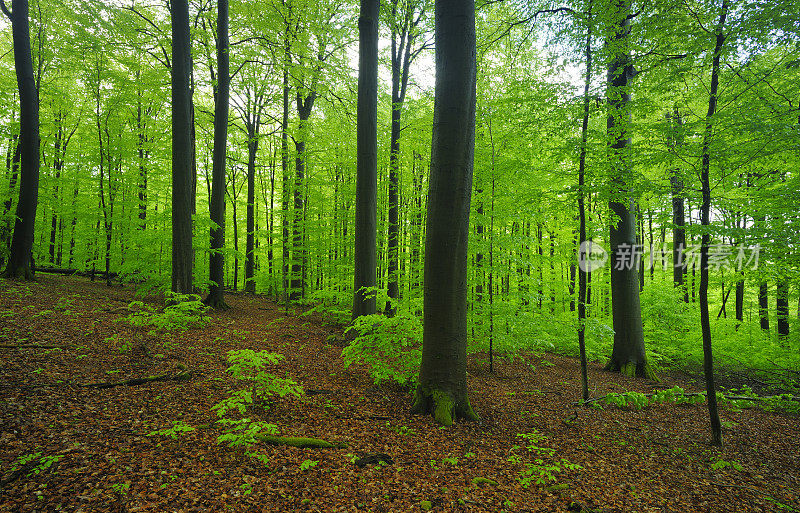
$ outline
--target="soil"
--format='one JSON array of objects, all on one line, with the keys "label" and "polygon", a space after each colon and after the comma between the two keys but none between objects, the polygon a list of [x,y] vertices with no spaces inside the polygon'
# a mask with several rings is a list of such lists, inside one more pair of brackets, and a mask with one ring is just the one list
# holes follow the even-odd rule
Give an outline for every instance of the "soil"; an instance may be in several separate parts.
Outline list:
[{"label": "soil", "polygon": [[[609,407],[598,409],[575,405],[580,396],[579,362],[574,359],[546,353],[524,353],[513,358],[495,358],[494,372],[489,373],[486,354],[471,354],[467,371],[471,402],[482,420],[441,428],[428,416],[410,416],[411,393],[397,386],[374,384],[364,367],[344,368],[340,355],[344,340],[342,329],[313,314],[285,308],[264,296],[226,294],[229,310],[212,313],[213,321],[205,327],[169,334],[130,325],[128,304],[136,299],[132,287],[110,287],[79,278],[40,275],[34,283],[0,281],[0,483],[0,511],[136,512],[307,511],[478,511],[691,512],[794,511],[800,508],[800,477],[797,445],[800,429],[797,416],[755,409],[722,411],[724,448],[712,448],[705,405],[658,405],[639,411]],[[269,409],[254,411],[253,418],[276,424],[282,435],[320,438],[347,446],[321,449],[256,444],[247,450],[216,443],[221,431],[212,406],[243,386],[226,371],[228,349],[248,349],[281,352],[287,359],[270,370],[299,382],[310,394],[276,400]],[[630,379],[591,363],[588,370],[592,396],[625,391],[647,392],[675,385],[697,391],[684,374],[665,375],[661,384]],[[157,376],[174,377],[190,371],[190,378],[101,388],[83,386]],[[152,432],[171,427],[176,420],[197,428],[173,439]],[[523,470],[544,471],[544,484],[521,482]]]}]

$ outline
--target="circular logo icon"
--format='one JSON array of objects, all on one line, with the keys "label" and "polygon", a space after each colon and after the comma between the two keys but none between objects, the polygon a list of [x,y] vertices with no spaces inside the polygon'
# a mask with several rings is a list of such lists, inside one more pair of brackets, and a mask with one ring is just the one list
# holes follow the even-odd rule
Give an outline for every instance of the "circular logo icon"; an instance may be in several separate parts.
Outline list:
[{"label": "circular logo icon", "polygon": [[581,271],[589,273],[597,269],[603,268],[608,260],[608,254],[605,249],[591,241],[584,241],[580,244],[578,258]]}]

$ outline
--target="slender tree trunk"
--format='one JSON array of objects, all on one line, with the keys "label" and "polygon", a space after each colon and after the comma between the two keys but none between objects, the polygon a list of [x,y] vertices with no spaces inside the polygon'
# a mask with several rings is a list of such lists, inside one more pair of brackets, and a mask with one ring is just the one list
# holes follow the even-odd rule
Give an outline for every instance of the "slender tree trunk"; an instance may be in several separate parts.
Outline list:
[{"label": "slender tree trunk", "polygon": [[289,80],[290,51],[291,49],[289,35],[289,23],[287,22],[284,44],[284,55],[282,101],[281,140],[282,199],[282,213],[281,217],[282,229],[282,284],[283,294],[288,306],[289,292],[289,272],[290,268],[289,235],[290,192],[289,165],[288,130],[289,106],[289,95],[290,91]]},{"label": "slender tree trunk", "polygon": [[759,299],[759,316],[761,329],[768,332],[769,331],[768,294],[768,285],[766,281],[762,281],[759,286],[758,301]]},{"label": "slender tree trunk", "polygon": [[214,144],[212,158],[212,182],[209,208],[211,221],[217,225],[210,230],[209,278],[210,282],[209,292],[204,303],[216,309],[226,309],[227,305],[224,299],[225,258],[223,252],[225,244],[225,227],[226,203],[225,199],[226,175],[227,136],[229,107],[229,88],[230,84],[229,61],[229,7],[228,0],[218,0],[217,27],[217,79],[214,116]]},{"label": "slender tree trunk", "polygon": [[20,133],[19,140],[21,169],[19,196],[8,264],[2,276],[9,278],[33,279],[32,254],[35,231],[35,219],[38,201],[40,145],[39,136],[39,100],[37,84],[34,76],[29,27],[29,11],[28,0],[12,0],[12,12],[8,11],[3,1],[2,9],[11,21],[15,67],[20,105]]},{"label": "slender tree trunk", "polygon": [[[680,169],[676,168],[670,172],[670,181],[672,196],[673,232],[673,282],[675,287],[682,288],[684,302],[689,303],[689,295],[685,283],[686,267],[683,256],[683,252],[686,248],[684,200],[684,187],[682,175]],[[676,106],[672,114],[667,114],[667,118],[670,123],[670,129],[671,133],[667,143],[672,150],[683,143],[683,137],[682,132],[683,120]]]},{"label": "slender tree trunk", "polygon": [[247,184],[248,189],[247,196],[246,225],[245,282],[244,290],[251,293],[255,293],[256,287],[254,272],[255,266],[255,171],[259,140],[260,113],[257,113],[253,122],[248,130],[248,151]]},{"label": "slender tree trunk", "polygon": [[789,288],[788,281],[783,277],[779,277],[776,281],[776,305],[777,327],[777,333],[779,337],[788,337],[789,333],[789,302],[788,304]]},{"label": "slender tree trunk", "polygon": [[[378,70],[378,21],[380,0],[361,0],[359,23],[359,71],[357,117],[357,165],[355,219],[354,284],[354,295],[352,313],[353,319],[363,315],[375,314],[376,309],[375,290],[365,291],[364,288],[374,288],[376,279],[377,188],[377,92]],[[395,298],[397,293],[395,280]],[[392,290],[390,283],[390,298]]]},{"label": "slender tree trunk", "polygon": [[720,63],[722,48],[726,38],[723,32],[728,9],[728,0],[723,0],[721,13],[716,31],[709,98],[702,152],[701,184],[702,188],[701,222],[704,228],[701,244],[701,256],[700,261],[701,273],[700,284],[698,292],[700,303],[704,356],[704,370],[709,414],[712,432],[712,446],[722,446],[721,427],[718,411],[714,378],[712,345],[708,301],[708,292],[709,278],[708,267],[710,236],[709,228],[710,224],[711,191],[709,174],[710,168],[710,147],[713,130],[713,119],[716,112],[718,97]]},{"label": "slender tree trunk", "polygon": [[193,196],[193,153],[192,133],[193,119],[191,101],[190,78],[192,67],[188,0],[171,0],[172,50],[172,89],[171,93],[172,99],[172,292],[187,294],[193,292],[193,266],[192,213],[194,205]]},{"label": "slender tree trunk", "polygon": [[587,296],[587,278],[590,270],[587,266],[587,255],[583,254],[587,250],[586,217],[584,201],[585,191],[585,175],[588,135],[588,128],[590,113],[590,93],[592,66],[592,1],[589,2],[587,16],[587,30],[585,50],[586,72],[584,85],[582,126],[581,131],[581,141],[579,161],[579,172],[578,197],[580,254],[579,258],[583,265],[579,266],[578,277],[578,339],[581,369],[582,398],[586,402],[589,398],[587,360],[585,341],[586,308]]},{"label": "slender tree trunk", "polygon": [[475,58],[475,9],[473,0],[435,0],[436,76],[432,154],[426,238],[423,353],[418,385],[412,412],[421,414],[431,412],[439,424],[450,425],[456,417],[477,419],[468,399],[466,377],[467,319],[467,243],[469,236],[469,215],[474,152],[476,63]]}]

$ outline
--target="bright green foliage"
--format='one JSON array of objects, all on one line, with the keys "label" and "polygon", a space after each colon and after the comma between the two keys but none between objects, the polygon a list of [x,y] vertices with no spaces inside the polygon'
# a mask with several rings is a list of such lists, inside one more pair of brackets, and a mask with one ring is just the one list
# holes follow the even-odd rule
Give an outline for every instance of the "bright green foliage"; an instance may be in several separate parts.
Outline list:
[{"label": "bright green foliage", "polygon": [[227,443],[230,447],[251,445],[256,442],[255,434],[278,434],[277,425],[248,418],[227,418],[232,411],[244,416],[256,400],[264,408],[269,407],[269,401],[277,397],[293,396],[298,397],[303,394],[303,387],[290,379],[279,378],[264,369],[268,365],[275,365],[284,359],[283,355],[266,351],[256,352],[250,349],[229,351],[227,360],[232,365],[226,370],[239,380],[249,383],[249,388],[235,391],[211,408],[222,418],[216,422],[225,426],[225,433],[217,438],[218,443]]},{"label": "bright green foliage", "polygon": [[314,467],[319,464],[319,460],[315,460],[305,459],[300,465],[300,470],[305,471],[309,470],[309,469]]},{"label": "bright green foliage", "polygon": [[713,470],[717,470],[724,469],[729,467],[737,471],[741,472],[744,468],[739,462],[735,460],[727,461],[721,458],[713,461],[710,467]]},{"label": "bright green foliage", "polygon": [[153,431],[147,434],[150,436],[163,436],[174,440],[178,438],[182,435],[196,430],[195,428],[182,421],[173,421],[173,425],[171,427]]},{"label": "bright green foliage", "polygon": [[370,374],[376,383],[388,381],[411,387],[417,375],[421,359],[422,323],[419,317],[410,312],[400,312],[394,317],[388,317],[378,314],[358,317],[348,330],[355,330],[359,335],[341,353],[347,368],[354,363],[360,363],[368,366]]},{"label": "bright green foliage", "polygon": [[139,301],[134,301],[129,304],[129,308],[135,311],[125,318],[131,325],[139,327],[152,326],[151,334],[162,332],[184,331],[188,329],[202,328],[212,319],[207,314],[209,308],[202,303],[199,296],[195,294],[177,294],[169,292],[167,296],[168,305],[161,312],[151,306]]},{"label": "bright green foliage", "polygon": [[11,471],[16,472],[32,462],[38,460],[38,463],[31,468],[26,476],[38,475],[41,472],[50,468],[54,464],[59,461],[64,457],[63,455],[47,456],[42,456],[41,450],[36,452],[19,456],[11,465]]},{"label": "bright green foliage", "polygon": [[521,484],[527,488],[532,484],[543,485],[557,481],[556,474],[569,470],[574,471],[584,469],[579,465],[571,462],[564,458],[558,459],[554,458],[556,449],[539,446],[547,437],[534,429],[532,432],[516,435],[528,443],[523,447],[533,459],[533,462],[524,461],[522,456],[513,452],[523,448],[517,445],[513,446],[508,461],[514,464],[520,464],[524,466],[519,478]]}]

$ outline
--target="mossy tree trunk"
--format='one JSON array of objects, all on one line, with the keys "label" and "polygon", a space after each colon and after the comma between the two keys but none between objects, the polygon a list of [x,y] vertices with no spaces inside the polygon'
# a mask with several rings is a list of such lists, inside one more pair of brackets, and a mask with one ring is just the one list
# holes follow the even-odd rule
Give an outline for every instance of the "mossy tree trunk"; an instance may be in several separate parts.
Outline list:
[{"label": "mossy tree trunk", "polygon": [[443,425],[451,425],[456,418],[471,420],[477,419],[468,399],[466,378],[467,318],[467,248],[474,151],[476,66],[475,61],[475,12],[473,0],[435,0],[435,48],[436,76],[430,186],[429,190],[424,275],[424,319],[422,363],[412,413],[432,413],[436,421]]}]

